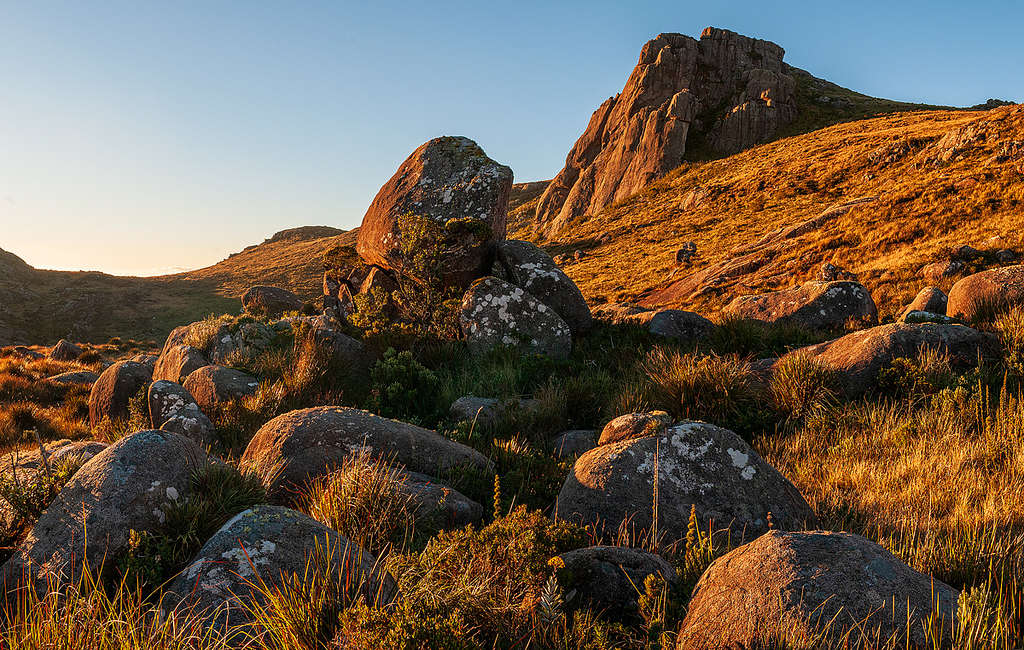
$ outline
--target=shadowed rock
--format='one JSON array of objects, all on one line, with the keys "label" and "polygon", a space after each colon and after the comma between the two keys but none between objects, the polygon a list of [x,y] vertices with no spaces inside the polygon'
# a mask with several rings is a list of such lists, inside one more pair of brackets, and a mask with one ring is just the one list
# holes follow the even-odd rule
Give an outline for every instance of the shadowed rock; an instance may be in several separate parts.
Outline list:
[{"label": "shadowed rock", "polygon": [[129,401],[147,387],[151,380],[153,370],[150,366],[130,361],[119,361],[106,368],[94,383],[89,398],[89,416],[90,426],[95,427],[106,418],[112,420],[128,416]]},{"label": "shadowed rock", "polygon": [[564,358],[570,355],[572,344],[570,328],[556,312],[519,288],[495,277],[485,277],[474,282],[463,296],[459,320],[461,329],[471,351],[479,355],[499,346],[518,347],[527,353],[547,355],[556,358]]},{"label": "shadowed rock", "polygon": [[592,324],[591,311],[578,287],[554,262],[548,254],[530,242],[512,240],[498,243],[494,275],[523,289],[539,301],[554,310],[566,323],[574,335],[588,331]]}]

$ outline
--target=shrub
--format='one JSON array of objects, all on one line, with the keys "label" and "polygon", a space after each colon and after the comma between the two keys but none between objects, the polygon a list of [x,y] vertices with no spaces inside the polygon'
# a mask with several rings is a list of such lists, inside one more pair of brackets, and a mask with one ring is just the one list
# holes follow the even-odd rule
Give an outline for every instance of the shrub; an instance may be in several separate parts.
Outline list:
[{"label": "shrub", "polygon": [[814,333],[795,325],[768,323],[745,318],[735,315],[725,315],[712,331],[705,343],[708,348],[719,354],[734,354],[744,357],[762,358],[767,357],[777,357],[794,348],[801,347],[823,340],[822,335]]},{"label": "shrub", "polygon": [[1024,306],[1017,305],[997,317],[994,324],[1003,346],[1005,362],[1009,369],[1019,374],[1024,374]]},{"label": "shrub", "polygon": [[48,506],[67,482],[82,465],[82,460],[75,458],[68,458],[53,462],[47,462],[32,478],[25,480],[19,480],[16,473],[12,471],[0,478],[0,497],[8,503],[18,518],[24,523],[34,523]]},{"label": "shrub", "polygon": [[838,384],[835,371],[812,357],[799,354],[782,358],[774,367],[769,389],[775,409],[788,420],[802,420],[815,411],[831,403],[836,397]]},{"label": "shrub", "polygon": [[366,549],[379,554],[390,548],[404,550],[411,544],[417,529],[418,503],[407,483],[408,479],[404,474],[390,467],[384,459],[372,459],[366,452],[345,458],[338,470],[313,480],[298,494],[297,507],[314,519],[335,530]]},{"label": "shrub", "polygon": [[651,406],[668,412],[678,419],[700,419],[740,432],[749,432],[764,423],[759,392],[745,363],[735,356],[728,356],[685,354],[658,347],[649,353],[642,364],[647,378],[647,392]]},{"label": "shrub", "polygon": [[878,387],[883,393],[911,399],[916,399],[935,394],[945,388],[953,386],[957,379],[952,369],[948,353],[940,349],[928,347],[922,347],[914,358],[897,358],[879,372]]},{"label": "shrub", "polygon": [[442,410],[438,403],[439,391],[439,381],[436,375],[414,359],[410,351],[396,352],[393,348],[389,348],[381,359],[377,361],[371,370],[371,390],[370,409],[384,416],[424,423],[436,417]]}]

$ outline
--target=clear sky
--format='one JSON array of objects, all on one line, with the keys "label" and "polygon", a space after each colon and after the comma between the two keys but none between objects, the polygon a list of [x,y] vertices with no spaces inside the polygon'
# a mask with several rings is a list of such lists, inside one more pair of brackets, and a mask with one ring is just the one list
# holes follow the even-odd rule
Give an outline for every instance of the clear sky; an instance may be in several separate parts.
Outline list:
[{"label": "clear sky", "polygon": [[285,228],[306,225],[356,226],[378,188],[417,145],[444,134],[471,136],[495,159],[513,167],[517,181],[551,178],[599,103],[620,90],[646,41],[662,31],[697,35],[708,24],[779,42],[788,62],[852,89],[891,99],[966,106],[994,97],[1024,101],[1024,3],[1015,0],[807,2],[686,1],[390,2],[131,1],[71,2],[0,0],[0,246],[40,268],[95,269],[122,274],[152,274],[205,266]]}]

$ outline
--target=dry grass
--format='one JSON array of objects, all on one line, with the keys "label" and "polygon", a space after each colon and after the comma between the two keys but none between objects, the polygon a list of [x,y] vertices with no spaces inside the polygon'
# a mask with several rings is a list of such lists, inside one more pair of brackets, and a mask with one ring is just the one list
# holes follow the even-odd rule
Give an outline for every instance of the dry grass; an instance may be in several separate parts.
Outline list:
[{"label": "dry grass", "polygon": [[[734,249],[749,246],[768,232],[815,217],[831,205],[861,197],[878,197],[802,237],[793,238],[761,271],[740,276],[726,285],[723,296],[708,295],[678,304],[711,311],[733,295],[783,288],[812,277],[824,261],[855,271],[872,292],[883,314],[894,313],[928,283],[916,271],[962,243],[979,247],[993,235],[1004,238],[998,247],[1024,250],[1024,236],[1018,226],[1024,213],[1024,158],[995,159],[1004,142],[1024,139],[1024,107],[1007,107],[987,112],[937,111],[898,114],[842,124],[766,144],[722,160],[686,164],[641,193],[573,227],[551,243],[553,251],[584,249],[585,258],[564,268],[592,303],[643,298],[651,289],[665,285],[678,247],[690,240],[699,245],[693,269],[678,271],[675,278],[736,256]],[[947,163],[937,162],[928,146],[952,130],[982,122],[987,123],[987,138],[974,143]],[[528,225],[521,220],[511,237],[532,238]],[[686,208],[691,191],[704,197]],[[954,277],[938,283],[947,291]]]}]

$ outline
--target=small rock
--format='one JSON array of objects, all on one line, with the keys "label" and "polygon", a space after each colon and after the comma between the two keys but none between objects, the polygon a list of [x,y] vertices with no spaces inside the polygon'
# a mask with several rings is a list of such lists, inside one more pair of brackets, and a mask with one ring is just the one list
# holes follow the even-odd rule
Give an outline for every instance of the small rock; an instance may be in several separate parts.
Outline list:
[{"label": "small rock", "polygon": [[877,308],[870,294],[864,286],[859,283],[847,281],[827,282],[810,281],[795,289],[738,297],[726,306],[724,313],[750,319],[773,323],[790,323],[810,329],[840,329],[851,321],[868,324],[877,323],[878,317]]},{"label": "small rock", "polygon": [[93,384],[89,399],[89,414],[90,426],[95,427],[105,419],[113,420],[128,416],[129,401],[146,388],[152,377],[152,367],[130,361],[119,361],[106,368]]},{"label": "small rock", "polygon": [[58,361],[74,361],[81,355],[82,349],[78,346],[64,339],[60,339],[51,349],[48,354],[48,358]]},{"label": "small rock", "polygon": [[949,293],[946,314],[967,321],[971,321],[990,312],[1000,310],[1024,303],[1024,265],[1017,265],[988,270],[965,277],[954,284]]},{"label": "small rock", "polygon": [[560,567],[556,573],[563,591],[577,594],[567,604],[574,609],[590,608],[616,619],[638,616],[638,600],[643,591],[647,576],[654,575],[659,577],[664,585],[674,585],[677,581],[676,572],[668,562],[659,556],[638,549],[619,546],[593,546],[570,551],[558,556]]},{"label": "small rock", "polygon": [[153,381],[165,380],[177,383],[183,383],[191,373],[200,368],[209,365],[209,361],[201,351],[190,346],[182,344],[173,346],[163,351],[154,366]]},{"label": "small rock", "polygon": [[152,383],[149,388],[148,398],[151,426],[155,429],[174,432],[189,438],[201,445],[209,445],[213,440],[214,426],[207,416],[202,412],[192,396],[179,384],[164,379]]},{"label": "small rock", "polygon": [[596,447],[597,430],[570,430],[558,434],[552,441],[551,446],[557,458],[571,458],[579,456]]},{"label": "small rock", "polygon": [[641,413],[631,413],[619,416],[607,423],[601,432],[597,445],[604,445],[631,439],[657,435],[661,435],[673,421],[671,416],[663,411],[654,411]]},{"label": "small rock", "polygon": [[44,380],[50,383],[68,385],[74,384],[85,385],[92,385],[98,379],[99,375],[95,372],[82,370],[84,371],[70,371],[49,377]]},{"label": "small rock", "polygon": [[277,317],[289,312],[301,311],[304,303],[297,295],[290,291],[278,287],[268,286],[255,286],[248,289],[243,295],[241,299],[243,310],[247,313],[263,317]]},{"label": "small rock", "polygon": [[451,414],[455,419],[475,422],[480,426],[489,426],[517,413],[536,411],[540,406],[540,401],[533,399],[507,399],[483,398],[471,396],[463,396],[454,401],[449,409]]}]

